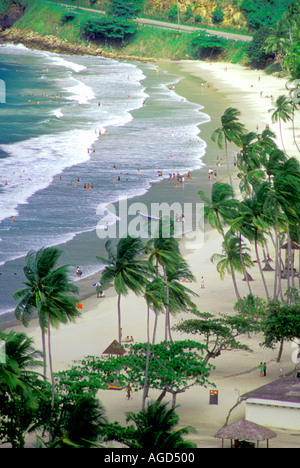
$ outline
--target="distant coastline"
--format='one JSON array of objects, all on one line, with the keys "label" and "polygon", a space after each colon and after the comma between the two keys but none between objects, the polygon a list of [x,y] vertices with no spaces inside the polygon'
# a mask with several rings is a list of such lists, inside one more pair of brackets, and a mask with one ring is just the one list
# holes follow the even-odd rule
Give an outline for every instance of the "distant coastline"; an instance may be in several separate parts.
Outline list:
[{"label": "distant coastline", "polygon": [[92,44],[86,46],[83,44],[74,45],[67,41],[52,35],[41,35],[32,30],[25,30],[13,27],[0,32],[0,44],[4,44],[11,43],[16,45],[21,44],[31,49],[40,50],[62,54],[71,55],[83,55],[98,56],[106,58],[124,60],[136,60],[144,62],[154,62],[157,60],[153,57],[147,58],[123,54],[116,52],[108,52]]}]

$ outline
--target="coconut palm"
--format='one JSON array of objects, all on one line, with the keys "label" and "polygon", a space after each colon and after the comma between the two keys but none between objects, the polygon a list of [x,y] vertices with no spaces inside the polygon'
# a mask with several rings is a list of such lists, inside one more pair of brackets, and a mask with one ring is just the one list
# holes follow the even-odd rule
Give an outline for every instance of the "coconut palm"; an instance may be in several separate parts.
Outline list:
[{"label": "coconut palm", "polygon": [[0,363],[0,395],[7,391],[9,394],[18,393],[27,396],[31,393],[31,382],[32,378],[37,376],[36,369],[42,366],[42,353],[34,349],[33,344],[33,339],[28,337],[26,334],[13,331],[7,332],[0,330],[0,339],[5,345],[5,361]]},{"label": "coconut palm", "polygon": [[126,442],[128,446],[132,448],[153,449],[172,449],[189,448],[196,447],[194,443],[184,440],[183,436],[195,430],[190,427],[185,427],[175,430],[173,429],[179,423],[179,417],[175,411],[176,407],[168,409],[167,407],[168,403],[152,402],[147,405],[147,409],[135,414],[131,412],[127,414],[127,422],[132,421],[135,423],[136,429],[131,441]]},{"label": "coconut palm", "polygon": [[162,278],[157,277],[152,280],[153,281],[148,283],[146,287],[144,296],[147,304],[147,349],[146,362],[145,379],[143,395],[142,409],[144,409],[148,388],[149,358],[150,360],[150,310],[153,310],[155,313],[155,324],[153,334],[153,344],[155,340],[155,334],[158,314],[163,311],[166,303],[166,290],[164,282]]},{"label": "coconut palm", "polygon": [[66,402],[61,406],[60,415],[54,427],[52,427],[52,435],[51,442],[46,446],[49,448],[92,448],[99,438],[103,428],[107,423],[107,419],[105,415],[105,411],[101,403],[91,395],[87,393],[81,396],[74,402]]},{"label": "coconut palm", "polygon": [[227,165],[227,169],[231,187],[232,183],[231,173],[229,168],[228,153],[228,142],[232,142],[239,146],[241,137],[245,132],[243,124],[238,121],[240,113],[237,109],[231,107],[226,109],[221,119],[222,126],[214,131],[211,138],[215,142],[216,142],[220,149],[223,149],[225,145],[225,152]]},{"label": "coconut palm", "polygon": [[283,14],[282,18],[282,22],[283,28],[286,28],[286,24],[288,27],[289,35],[289,39],[292,46],[294,40],[293,35],[293,29],[298,27],[299,26],[300,10],[299,4],[296,0],[289,5],[288,4],[287,8]]},{"label": "coconut palm", "polygon": [[236,219],[232,221],[231,225],[232,231],[239,231],[243,236],[245,238],[251,242],[254,242],[257,261],[266,293],[266,297],[270,297],[262,268],[258,249],[258,245],[264,245],[266,242],[264,235],[265,232],[268,232],[270,226],[273,220],[264,211],[264,207],[269,194],[270,185],[267,181],[259,186],[255,187],[251,198],[245,199],[240,205]]},{"label": "coconut palm", "polygon": [[286,34],[286,30],[280,22],[278,22],[275,28],[271,32],[266,39],[265,43],[265,47],[264,47],[266,54],[270,53],[275,55],[276,59],[280,62],[281,66],[282,66],[284,58],[287,54],[290,49],[291,45],[290,41]]},{"label": "coconut palm", "polygon": [[172,221],[168,220],[166,221],[161,219],[159,222],[158,235],[148,241],[146,246],[149,253],[148,262],[151,269],[157,278],[160,276],[160,270],[162,270],[162,274],[166,290],[166,298],[165,308],[166,312],[165,327],[165,341],[167,339],[170,321],[169,316],[170,311],[169,288],[167,277],[167,271],[170,270],[176,269],[183,260],[180,251],[178,241],[172,235],[173,232],[172,227]]},{"label": "coconut palm", "polygon": [[235,214],[235,210],[237,206],[237,202],[234,198],[234,192],[232,188],[229,184],[219,182],[213,183],[211,194],[211,200],[208,199],[206,195],[203,191],[198,191],[199,197],[207,204],[204,207],[204,220],[208,222],[212,227],[217,229],[221,233],[224,239],[224,234],[223,225],[228,224],[230,219],[233,219]]},{"label": "coconut palm", "polygon": [[275,108],[270,109],[269,112],[273,112],[271,117],[274,122],[278,122],[279,124],[282,146],[285,153],[286,153],[283,137],[282,128],[282,122],[287,122],[292,120],[293,109],[289,99],[287,96],[281,95],[276,99],[275,104]]},{"label": "coconut palm", "polygon": [[16,317],[27,327],[33,315],[37,311],[42,335],[42,342],[44,358],[44,377],[46,380],[46,356],[45,331],[47,331],[48,339],[48,352],[49,368],[52,385],[52,405],[54,402],[54,381],[52,365],[51,342],[51,326],[58,327],[60,323],[66,323],[73,320],[80,315],[77,306],[78,299],[77,296],[79,289],[69,279],[69,266],[65,265],[58,267],[58,261],[63,252],[55,247],[43,248],[38,251],[31,251],[26,258],[26,265],[24,268],[24,273],[27,279],[24,283],[26,287],[12,294],[16,300],[20,300],[15,310]]},{"label": "coconut palm", "polygon": [[294,158],[290,158],[280,166],[276,168],[276,172],[274,174],[274,179],[272,197],[275,202],[275,228],[276,246],[275,271],[276,269],[274,288],[274,300],[276,299],[278,294],[276,278],[280,275],[280,265],[278,261],[279,257],[279,248],[278,233],[280,210],[283,212],[287,220],[287,225],[299,225],[300,209],[300,166],[298,161]]},{"label": "coconut palm", "polygon": [[248,248],[246,248],[244,244],[240,245],[240,239],[236,236],[229,230],[225,235],[224,240],[222,244],[223,248],[223,254],[218,254],[216,253],[212,255],[211,260],[213,263],[217,262],[217,270],[222,278],[226,271],[232,276],[233,283],[235,292],[237,299],[240,299],[240,295],[237,287],[236,274],[235,272],[243,273],[243,265],[240,258],[240,251],[242,247],[243,262],[246,267],[252,266],[252,262],[250,257],[247,252]]},{"label": "coconut palm", "polygon": [[150,275],[149,267],[147,262],[140,257],[145,251],[145,247],[141,239],[132,237],[129,235],[120,239],[116,247],[113,247],[111,239],[106,242],[105,247],[109,258],[98,256],[96,257],[102,264],[107,265],[103,271],[100,281],[104,286],[113,281],[118,296],[117,303],[118,325],[118,340],[121,344],[121,309],[120,304],[122,295],[127,295],[130,289],[137,295],[142,294],[148,281],[147,279]]}]

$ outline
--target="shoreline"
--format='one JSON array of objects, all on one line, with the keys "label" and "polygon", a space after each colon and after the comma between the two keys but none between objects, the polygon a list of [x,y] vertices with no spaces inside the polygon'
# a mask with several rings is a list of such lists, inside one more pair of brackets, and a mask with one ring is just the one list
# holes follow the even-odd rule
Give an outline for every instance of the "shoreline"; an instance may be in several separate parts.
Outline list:
[{"label": "shoreline", "polygon": [[[165,200],[171,203],[175,200],[182,204],[194,200],[197,196],[200,203],[200,199],[197,193],[199,189],[209,190],[209,183],[207,179],[207,167],[200,167],[191,171],[192,180],[186,181],[182,190],[177,190],[173,189],[174,196],[170,194],[170,190],[169,180],[166,178],[152,182],[147,190],[142,195],[134,195],[128,199],[128,203],[145,203],[148,207],[152,203],[160,203]],[[99,266],[99,271],[83,278],[75,281],[75,284],[80,288],[79,301],[80,302],[94,295],[96,289],[90,286],[98,280],[101,270],[101,266]],[[6,329],[10,327],[18,326],[18,321],[15,319],[13,310],[0,315],[0,329]],[[209,122],[205,122],[198,125],[198,136],[205,141],[210,137],[210,130],[206,130],[206,126],[212,124],[211,117]],[[181,82],[185,82],[185,77],[175,84],[175,92],[189,101],[184,92],[186,89],[186,85],[181,86]],[[200,158],[201,163],[209,165],[213,162],[211,154],[209,156],[205,150],[204,156]],[[205,112],[202,95],[198,100],[192,101],[202,106],[199,112]],[[218,168],[219,180],[226,174],[226,169],[224,165],[223,167]],[[171,74],[183,76],[178,71],[177,64],[175,64],[174,69],[170,70]],[[162,70],[167,71],[168,62],[162,62]],[[59,244],[59,248],[63,249],[68,243]],[[212,89],[211,92],[206,98],[207,104],[211,97]],[[115,206],[118,202],[111,203]],[[95,234],[95,231],[90,232]]]},{"label": "shoreline", "polygon": [[[281,93],[283,83],[276,78],[229,64],[225,75],[224,68],[226,64],[182,61],[178,62],[159,62],[160,68],[185,76],[176,86],[176,92],[190,101],[200,103],[203,107],[202,111],[210,116],[211,121],[200,126],[200,136],[207,144],[206,153],[202,160],[207,166],[192,172],[192,181],[181,191],[171,191],[167,180],[161,181],[150,188],[147,193],[130,201],[142,200],[146,204],[166,199],[173,200],[181,194],[180,200],[199,201],[198,190],[208,191],[214,181],[208,181],[207,168],[215,163],[217,154],[222,154],[210,137],[213,131],[220,126],[220,118],[226,108],[232,106],[242,111],[241,120],[247,127],[247,131],[255,131],[256,125],[263,126],[270,122],[270,102],[260,97],[262,83],[269,94]],[[242,342],[249,345],[253,351],[224,352],[213,364],[217,367],[210,376],[220,394],[219,404],[213,407],[208,404],[209,388],[193,387],[185,393],[178,395],[180,426],[191,425],[198,431],[188,437],[197,444],[198,448],[221,448],[221,443],[212,436],[223,426],[228,412],[236,402],[238,396],[275,380],[282,375],[282,368],[286,374],[293,369],[290,344],[286,343],[281,364],[276,362],[277,351],[260,347],[262,336],[242,337]],[[82,316],[75,322],[52,330],[53,363],[55,372],[68,368],[75,361],[92,354],[100,355],[117,335],[116,310],[116,294],[112,286],[106,290],[104,299],[98,299],[89,278],[80,279],[83,308]],[[197,280],[190,286],[199,296],[195,300],[199,311],[215,314],[232,313],[236,300],[231,278],[227,276],[221,280],[214,264],[209,261],[213,252],[220,252],[222,240],[219,234],[207,227],[204,242],[201,247],[182,252]],[[133,336],[136,341],[146,340],[146,308],[144,299],[131,293],[122,300],[122,316],[123,336]],[[118,420],[121,424],[125,423],[126,411],[138,412],[141,408],[141,391],[134,394],[132,399],[127,401],[125,392],[111,392],[100,389],[98,396],[105,409],[110,421]],[[271,447],[299,447],[299,431],[276,429],[277,437],[271,441]],[[35,346],[39,349],[41,340],[37,320],[33,320],[26,329],[22,326],[13,327],[17,331],[22,331],[33,337]],[[250,271],[254,279],[253,294],[265,297],[257,266]],[[239,183],[233,165],[234,146],[230,146],[230,164],[234,185]],[[262,379],[259,375],[259,361],[267,361],[268,368],[267,377]],[[244,407],[242,403],[232,414],[230,422],[243,417]],[[218,180],[227,181],[226,162],[218,170]],[[241,296],[248,294],[247,285],[242,283],[240,274],[238,278]],[[173,324],[183,318],[187,318],[187,314],[182,313],[172,319]],[[163,339],[164,331],[158,327],[157,341]],[[204,275],[206,288],[200,290],[200,279]],[[182,339],[182,335],[174,331],[173,340]],[[273,274],[267,277],[268,285],[273,283]],[[281,141],[275,124],[273,128],[278,137],[278,146]],[[151,399],[156,397],[159,392],[151,391]],[[297,134],[299,137],[299,116],[297,116]],[[154,323],[151,316],[151,329]]]}]

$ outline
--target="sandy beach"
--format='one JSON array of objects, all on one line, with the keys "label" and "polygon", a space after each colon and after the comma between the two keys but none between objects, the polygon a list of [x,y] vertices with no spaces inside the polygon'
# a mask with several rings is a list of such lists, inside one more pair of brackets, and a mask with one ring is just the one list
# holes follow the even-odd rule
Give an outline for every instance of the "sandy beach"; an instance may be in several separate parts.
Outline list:
[{"label": "sandy beach", "polygon": [[[204,160],[206,168],[193,172],[191,181],[186,181],[184,189],[177,190],[166,181],[156,184],[140,200],[146,203],[179,197],[181,201],[200,202],[197,192],[201,189],[209,193],[212,181],[208,181],[207,170],[210,166],[218,171],[218,180],[227,181],[225,159],[221,167],[216,168],[216,155],[224,156],[210,138],[213,131],[220,126],[220,118],[227,107],[235,107],[241,111],[241,120],[249,131],[262,131],[267,124],[277,135],[277,144],[281,146],[278,124],[272,123],[270,110],[273,106],[271,95],[275,99],[282,94],[286,94],[285,79],[267,75],[260,71],[249,70],[238,65],[184,61],[158,64],[161,68],[185,76],[176,86],[176,92],[190,101],[202,104],[211,121],[200,128],[201,137],[208,144]],[[188,438],[196,443],[198,448],[221,448],[221,441],[214,438],[214,434],[224,425],[228,412],[237,400],[238,396],[277,379],[282,375],[293,371],[294,367],[291,357],[293,349],[289,343],[285,344],[282,362],[276,363],[278,349],[272,350],[261,347],[262,335],[252,335],[241,340],[251,348],[254,352],[238,351],[225,352],[212,363],[216,367],[209,377],[219,392],[219,405],[209,405],[209,388],[194,387],[177,397],[180,426],[192,425],[197,431]],[[116,295],[112,287],[108,288],[103,299],[97,298],[93,285],[94,277],[81,281],[82,316],[73,324],[66,325],[52,331],[52,341],[54,372],[71,367],[72,362],[88,355],[100,355],[117,336],[117,304]],[[196,282],[189,285],[198,295],[194,300],[200,312],[231,314],[236,300],[231,277],[220,278],[215,266],[210,260],[212,253],[221,252],[222,239],[219,234],[206,227],[203,242],[188,248],[182,239],[182,250],[196,278]],[[130,294],[122,299],[122,320],[123,336],[133,336],[136,342],[146,342],[146,305],[143,298]],[[133,393],[132,399],[127,400],[125,391],[116,392],[107,390],[99,391],[98,396],[106,410],[109,420],[125,423],[127,411],[141,411],[142,391]],[[284,448],[300,447],[300,432],[275,429],[277,437],[270,442],[270,446]],[[34,338],[36,348],[41,349],[41,333],[35,319],[26,330],[23,326],[13,327],[17,331],[24,331]],[[284,124],[285,146],[288,154],[299,158],[293,140],[291,124]],[[257,265],[250,270],[254,281],[251,286],[255,295],[266,298]],[[229,423],[244,417],[244,407],[242,403],[232,414]],[[238,181],[233,164],[233,157],[237,149],[230,146],[230,161],[234,183],[237,187]],[[238,275],[238,283],[241,296],[248,295],[247,283]],[[258,374],[260,361],[267,362],[267,376],[263,378]],[[157,341],[164,339],[163,315],[159,322]],[[183,313],[172,318],[172,325],[188,316]],[[300,123],[298,114],[296,125],[296,132],[300,143]],[[267,275],[267,282],[273,285],[273,273]],[[173,339],[181,339],[186,337],[174,332]],[[157,392],[151,390],[149,399],[155,399]],[[202,275],[205,282],[205,289],[200,287]]]}]

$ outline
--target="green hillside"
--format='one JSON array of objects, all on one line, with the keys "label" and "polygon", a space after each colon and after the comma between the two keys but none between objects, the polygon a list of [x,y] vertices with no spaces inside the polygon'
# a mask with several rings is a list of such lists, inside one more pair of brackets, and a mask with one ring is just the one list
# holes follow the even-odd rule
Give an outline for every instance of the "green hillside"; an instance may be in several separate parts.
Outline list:
[{"label": "green hillside", "polygon": [[[48,47],[52,50],[65,51],[70,47],[71,53],[94,53],[101,53],[108,56],[134,56],[135,58],[220,60],[251,65],[255,67],[276,69],[290,74],[295,78],[299,78],[300,34],[300,8],[297,0],[208,0],[164,0],[132,0],[125,3],[121,0],[66,0],[63,5],[56,0],[3,0],[0,4],[0,25],[4,30],[1,34],[2,41],[15,40],[40,48]],[[173,30],[137,23],[136,17],[170,22],[178,26]],[[231,33],[253,36],[252,42],[246,42],[242,39],[228,39]],[[190,27],[190,31],[179,31],[181,25]],[[220,37],[221,31],[225,32],[224,37]]]}]

